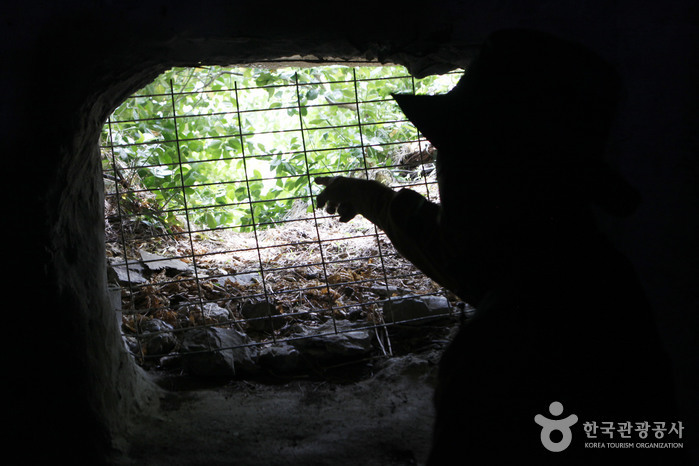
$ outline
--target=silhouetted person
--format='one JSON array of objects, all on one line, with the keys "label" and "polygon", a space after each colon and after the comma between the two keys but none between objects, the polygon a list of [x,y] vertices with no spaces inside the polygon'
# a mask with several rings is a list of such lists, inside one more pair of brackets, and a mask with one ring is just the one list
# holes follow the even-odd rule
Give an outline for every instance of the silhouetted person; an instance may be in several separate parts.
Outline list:
[{"label": "silhouetted person", "polygon": [[[429,276],[476,308],[475,316],[464,324],[443,356],[435,398],[436,422],[430,464],[498,465],[533,464],[665,464],[678,451],[640,448],[585,448],[586,442],[657,442],[652,429],[644,439],[634,423],[627,439],[618,429],[625,422],[677,422],[669,362],[664,353],[644,294],[632,268],[597,230],[591,210],[592,204],[620,217],[633,213],[640,199],[634,190],[602,160],[620,92],[620,79],[607,63],[578,45],[533,31],[509,30],[492,34],[453,91],[441,96],[394,95],[405,114],[436,147],[440,205],[430,202],[412,190],[394,191],[376,182],[342,177],[317,179],[325,187],[317,202],[345,222],[360,213],[385,231],[400,253]],[[554,453],[543,447],[541,418],[562,419],[570,417],[572,438],[567,446],[558,432],[550,440],[565,449]],[[613,422],[612,437],[603,432],[604,422]],[[595,422],[598,430],[586,434],[583,425]],[[666,430],[666,441],[683,441]]]}]

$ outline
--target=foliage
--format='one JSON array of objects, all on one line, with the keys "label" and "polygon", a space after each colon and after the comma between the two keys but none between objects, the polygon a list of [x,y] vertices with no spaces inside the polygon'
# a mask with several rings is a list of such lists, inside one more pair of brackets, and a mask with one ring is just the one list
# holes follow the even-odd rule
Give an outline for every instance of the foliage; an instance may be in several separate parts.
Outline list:
[{"label": "foliage", "polygon": [[319,68],[285,68],[277,69],[220,67],[174,68],[163,74],[116,109],[103,129],[101,145],[106,149],[103,164],[104,171],[128,182],[123,196],[150,195],[152,208],[143,221],[183,226],[187,220],[201,228],[240,226],[243,231],[249,230],[254,223],[264,227],[283,219],[298,199],[312,209],[313,179],[316,174],[346,172],[360,177],[372,168],[391,165],[391,156],[400,142],[416,140],[418,134],[390,97],[390,93],[443,93],[454,84],[459,74],[415,80],[401,67],[359,67],[330,66]]}]

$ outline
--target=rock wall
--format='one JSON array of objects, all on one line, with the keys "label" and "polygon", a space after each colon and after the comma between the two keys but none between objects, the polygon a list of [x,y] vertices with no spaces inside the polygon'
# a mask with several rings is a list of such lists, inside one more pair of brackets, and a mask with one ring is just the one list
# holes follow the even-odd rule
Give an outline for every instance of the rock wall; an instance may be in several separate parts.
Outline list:
[{"label": "rock wall", "polygon": [[477,44],[493,29],[515,26],[536,27],[583,42],[619,66],[629,90],[614,136],[612,159],[641,191],[645,201],[637,216],[623,222],[600,217],[605,228],[636,265],[657,312],[658,323],[676,366],[685,413],[697,427],[697,298],[699,262],[695,239],[699,237],[699,162],[697,154],[697,46],[695,1],[679,0],[660,2],[601,1],[597,2],[516,0],[488,1],[437,0],[418,7],[397,2],[298,2],[178,1],[141,1],[51,2],[32,0],[2,5],[1,127],[7,189],[5,246],[13,260],[6,302],[17,296],[20,304],[7,306],[6,379],[11,380],[9,423],[18,441],[29,442],[29,448],[12,448],[8,454],[27,460],[66,458],[97,465],[106,458],[139,411],[157,408],[157,390],[130,361],[123,350],[107,295],[103,244],[102,191],[97,144],[101,124],[122,99],[172,65],[240,64],[262,59],[299,56],[305,59],[358,58],[404,64],[418,76],[466,65]]}]

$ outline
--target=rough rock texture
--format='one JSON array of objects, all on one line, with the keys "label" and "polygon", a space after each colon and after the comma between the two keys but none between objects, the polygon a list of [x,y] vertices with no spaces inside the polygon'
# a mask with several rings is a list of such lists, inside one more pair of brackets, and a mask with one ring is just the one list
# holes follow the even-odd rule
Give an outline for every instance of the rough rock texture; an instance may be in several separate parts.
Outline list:
[{"label": "rough rock texture", "polygon": [[429,296],[419,299],[409,298],[385,302],[383,313],[385,322],[399,322],[414,319],[421,319],[414,324],[419,325],[423,323],[423,319],[427,321],[449,314],[450,310],[448,300],[441,296]]},{"label": "rough rock texture", "polygon": [[[192,375],[211,376],[234,376],[238,370],[245,370],[253,365],[253,354],[250,348],[243,346],[249,343],[249,338],[244,334],[233,329],[224,329],[213,327],[209,328],[197,329],[186,333],[180,350],[183,354],[183,369]],[[239,346],[243,347],[231,349]]]},{"label": "rough rock texture", "polygon": [[277,385],[262,384],[254,382],[234,382],[202,387],[172,387],[157,418],[145,420],[135,428],[128,450],[114,458],[115,465],[216,465],[263,466],[274,465],[393,466],[423,464],[429,448],[433,415],[432,396],[436,355],[419,356],[409,355],[377,363],[374,376],[356,383],[331,383],[300,379]]},{"label": "rough rock texture", "polygon": [[[29,443],[30,448],[13,448],[5,453],[7,462],[71,461],[75,464],[99,464],[139,426],[140,417],[157,413],[161,391],[126,355],[109,302],[103,241],[102,188],[97,143],[102,121],[128,95],[172,65],[235,64],[280,57],[366,59],[406,64],[416,76],[466,65],[476,45],[493,29],[512,26],[536,27],[583,42],[617,65],[625,80],[628,94],[613,136],[611,158],[642,194],[644,203],[637,215],[624,223],[600,217],[603,226],[635,264],[657,313],[658,324],[676,368],[680,398],[689,423],[697,427],[698,360],[696,295],[699,260],[695,239],[699,237],[697,133],[697,65],[696,2],[687,0],[661,2],[491,1],[438,0],[422,8],[407,8],[400,2],[356,2],[344,5],[339,17],[323,2],[294,3],[217,1],[160,1],[4,2],[0,8],[2,45],[0,129],[9,194],[4,205],[6,245],[15,261],[7,288],[27,303],[23,308],[9,312],[4,323],[9,332],[4,370],[11,385],[5,423],[11,425],[10,444]],[[339,451],[332,448],[308,451],[304,458],[324,458]],[[696,441],[697,429],[692,429],[686,442]]]}]

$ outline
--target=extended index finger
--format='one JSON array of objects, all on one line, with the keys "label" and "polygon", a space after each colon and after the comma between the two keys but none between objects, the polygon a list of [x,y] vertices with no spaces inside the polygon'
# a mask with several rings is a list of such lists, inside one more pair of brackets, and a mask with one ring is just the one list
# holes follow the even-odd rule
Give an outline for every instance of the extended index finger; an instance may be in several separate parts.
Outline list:
[{"label": "extended index finger", "polygon": [[334,179],[334,177],[316,177],[314,181],[318,184],[322,185],[327,187]]}]

